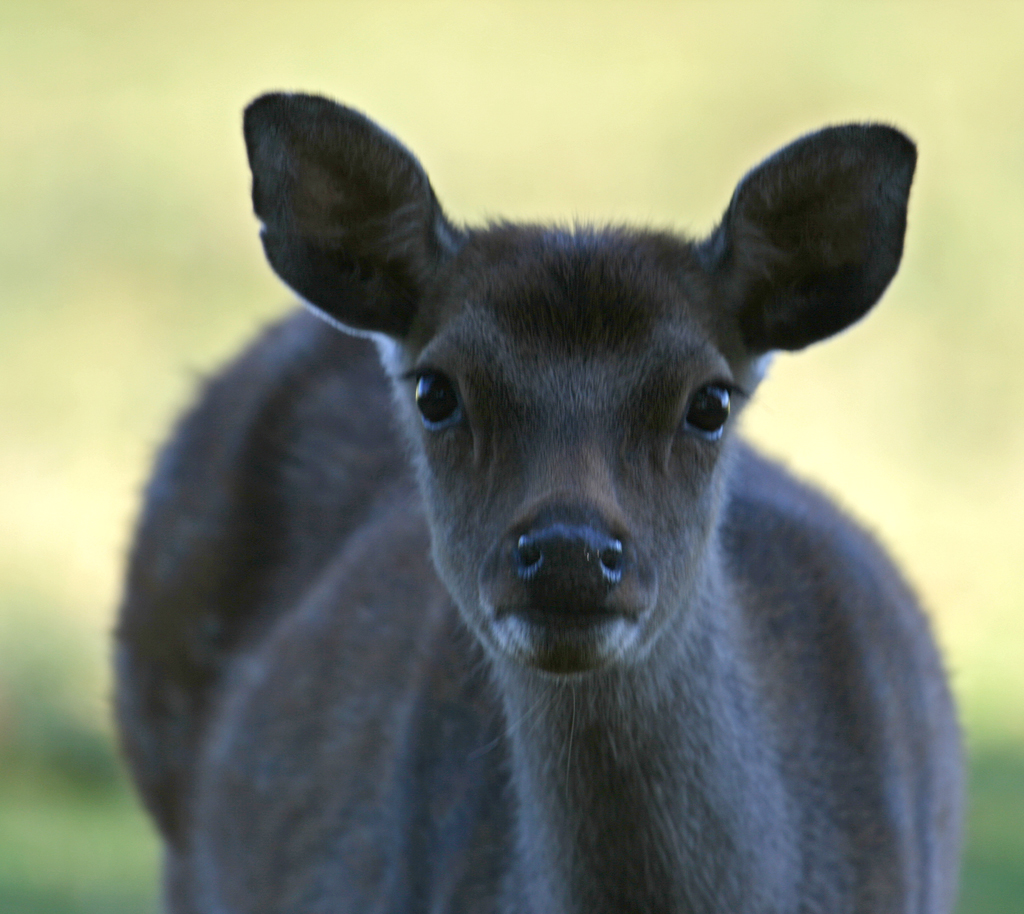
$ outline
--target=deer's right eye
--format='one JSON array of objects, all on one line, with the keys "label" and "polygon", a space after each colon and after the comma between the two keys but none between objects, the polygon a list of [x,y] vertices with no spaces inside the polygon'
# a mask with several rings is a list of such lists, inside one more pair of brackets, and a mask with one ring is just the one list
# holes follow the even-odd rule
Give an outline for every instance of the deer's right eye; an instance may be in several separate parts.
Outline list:
[{"label": "deer's right eye", "polygon": [[462,407],[455,387],[451,380],[440,372],[427,371],[420,374],[417,379],[415,394],[416,403],[420,411],[425,427],[432,431],[441,430],[459,422],[462,417]]}]

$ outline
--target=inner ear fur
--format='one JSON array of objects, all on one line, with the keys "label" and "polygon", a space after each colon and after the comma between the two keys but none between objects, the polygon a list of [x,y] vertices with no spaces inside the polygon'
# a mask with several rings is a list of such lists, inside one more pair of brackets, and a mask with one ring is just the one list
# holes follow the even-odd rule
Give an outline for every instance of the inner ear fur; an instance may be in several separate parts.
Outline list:
[{"label": "inner ear fur", "polygon": [[419,161],[396,140],[358,112],[316,95],[270,94],[256,99],[244,112],[244,133],[253,179],[253,208],[263,224],[261,236],[268,260],[281,279],[308,302],[348,328],[382,332],[400,338],[409,331],[424,289],[442,261],[455,250],[460,236],[447,221]]},{"label": "inner ear fur", "polygon": [[745,347],[754,354],[777,349],[795,350],[835,334],[863,316],[877,301],[897,271],[902,253],[909,193],[916,162],[916,147],[905,135],[888,126],[868,124],[831,127],[809,135],[780,150],[747,174],[738,186],[720,225],[701,247],[702,258],[720,284]]}]

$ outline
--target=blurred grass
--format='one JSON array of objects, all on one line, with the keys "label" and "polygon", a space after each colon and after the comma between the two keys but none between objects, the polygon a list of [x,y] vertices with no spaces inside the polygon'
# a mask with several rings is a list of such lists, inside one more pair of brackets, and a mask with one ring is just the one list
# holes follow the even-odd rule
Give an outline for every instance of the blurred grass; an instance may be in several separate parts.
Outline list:
[{"label": "blurred grass", "polygon": [[470,221],[494,216],[631,220],[701,233],[713,224],[745,168],[795,135],[827,122],[875,118],[905,127],[921,147],[903,269],[877,313],[840,339],[793,359],[781,357],[745,418],[748,434],[867,518],[896,554],[932,609],[970,738],[972,811],[961,911],[1016,911],[1024,894],[1024,847],[1018,822],[1024,805],[1024,577],[1023,311],[1019,293],[1024,277],[1024,6],[1011,2],[552,2],[174,2],[10,0],[0,6],[0,722],[0,911],[145,911],[153,906],[157,846],[118,771],[108,719],[108,635],[139,490],[156,446],[197,383],[288,302],[259,251],[239,128],[241,107],[271,87],[323,91],[366,110],[419,154],[451,215]]},{"label": "blurred grass", "polygon": [[1013,912],[1019,910],[1024,893],[1024,832],[1020,827],[1020,814],[1024,807],[1024,754],[1019,745],[999,747],[991,744],[986,750],[974,753],[971,760],[969,840],[966,851],[960,910],[964,912]]},{"label": "blurred grass", "polygon": [[87,789],[41,773],[11,775],[8,770],[0,788],[0,910],[13,914],[138,914],[157,911],[156,892],[159,876],[156,864],[156,841],[123,782]]}]

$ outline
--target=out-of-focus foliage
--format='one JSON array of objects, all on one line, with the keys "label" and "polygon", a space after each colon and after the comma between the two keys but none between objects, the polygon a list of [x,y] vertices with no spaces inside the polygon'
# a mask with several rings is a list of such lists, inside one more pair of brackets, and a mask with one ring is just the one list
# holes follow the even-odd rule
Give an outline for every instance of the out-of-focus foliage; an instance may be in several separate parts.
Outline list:
[{"label": "out-of-focus foliage", "polygon": [[289,2],[6,0],[0,14],[0,911],[142,911],[153,905],[157,843],[127,795],[112,746],[109,719],[109,633],[138,495],[156,446],[205,375],[289,301],[262,261],[249,201],[239,110],[253,96],[271,87],[323,91],[367,111],[419,154],[450,214],[466,221],[502,216],[653,223],[699,234],[712,226],[743,170],[795,135],[829,122],[872,119],[895,123],[916,138],[920,152],[904,266],[876,314],[838,340],[797,357],[781,357],[745,417],[747,433],[865,517],[894,551],[931,608],[962,708],[972,759],[972,814],[962,911],[1013,911],[1024,896],[1024,846],[1018,820],[1024,804],[1024,576],[1024,397],[1021,239],[1024,232],[1024,6],[1016,3],[706,2]]}]

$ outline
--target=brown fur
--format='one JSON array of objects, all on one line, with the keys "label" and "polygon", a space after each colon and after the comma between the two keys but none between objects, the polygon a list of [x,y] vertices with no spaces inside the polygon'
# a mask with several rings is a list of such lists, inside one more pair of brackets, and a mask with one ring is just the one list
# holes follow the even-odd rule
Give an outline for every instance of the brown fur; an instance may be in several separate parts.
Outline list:
[{"label": "brown fur", "polygon": [[[118,711],[124,747],[140,790],[166,841],[167,907],[176,914],[207,912],[828,912],[949,914],[955,897],[962,787],[959,735],[939,658],[913,595],[875,542],[827,501],[745,447],[732,432],[737,412],[759,382],[766,352],[799,348],[841,330],[872,307],[899,266],[915,150],[900,132],[873,124],[829,128],[786,147],[743,178],[718,229],[699,244],[655,231],[504,225],[469,231],[447,221],[417,160],[361,115],[314,96],[265,96],[247,111],[246,134],[267,255],[277,272],[329,321],[376,337],[387,373],[377,367],[371,346],[302,313],[282,321],[210,384],[159,459],[134,545],[118,635]],[[713,403],[728,395],[735,408],[719,430]],[[434,385],[441,408],[414,399]]]}]

